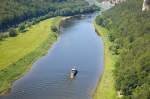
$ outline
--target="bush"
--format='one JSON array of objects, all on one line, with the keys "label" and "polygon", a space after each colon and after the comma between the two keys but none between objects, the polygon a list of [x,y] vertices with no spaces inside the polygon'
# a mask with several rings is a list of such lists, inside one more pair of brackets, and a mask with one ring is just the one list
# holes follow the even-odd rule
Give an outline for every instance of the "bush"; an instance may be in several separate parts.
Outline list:
[{"label": "bush", "polygon": [[111,34],[113,33],[109,33],[108,38],[110,42],[114,42],[115,39],[113,35]]},{"label": "bush", "polygon": [[132,99],[150,99],[150,93],[149,95],[150,91],[150,88],[148,84],[144,84],[141,86],[136,88],[133,94]]},{"label": "bush", "polygon": [[25,23],[21,24],[20,24],[18,29],[20,33],[21,32],[25,32]]},{"label": "bush", "polygon": [[0,40],[4,40],[3,39],[8,37],[9,36],[8,33],[0,33]]},{"label": "bush", "polygon": [[10,28],[12,29],[9,29],[9,35],[10,37],[14,37],[17,36],[17,33],[15,29],[14,28]]},{"label": "bush", "polygon": [[104,20],[102,16],[97,16],[96,18],[96,22],[98,25],[102,25],[103,27]]},{"label": "bush", "polygon": [[27,22],[27,27],[31,27],[32,26],[32,22]]},{"label": "bush", "polygon": [[58,32],[58,30],[56,26],[51,26],[51,30],[54,32]]}]

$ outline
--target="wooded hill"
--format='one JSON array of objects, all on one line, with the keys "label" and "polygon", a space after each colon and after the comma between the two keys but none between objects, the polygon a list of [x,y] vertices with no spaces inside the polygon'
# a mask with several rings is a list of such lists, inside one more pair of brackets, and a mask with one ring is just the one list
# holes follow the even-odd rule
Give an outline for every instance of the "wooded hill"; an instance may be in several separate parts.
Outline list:
[{"label": "wooded hill", "polygon": [[112,54],[117,55],[119,58],[116,64],[116,69],[115,67],[114,73],[116,85],[116,90],[120,92],[124,99],[150,99],[150,11],[143,11],[142,13],[142,8],[143,0],[127,0],[126,2],[121,4],[117,5],[111,9],[103,13],[102,16],[98,16],[96,19],[97,24],[98,24],[106,28],[110,31],[109,34],[109,40],[114,44],[109,48],[112,52]]},{"label": "wooded hill", "polygon": [[[62,15],[66,16],[71,15],[83,13],[93,12],[96,8],[95,6],[89,6],[89,5],[86,1],[82,0],[0,0],[0,31],[2,32],[12,26],[14,26],[23,21],[39,17],[42,16],[46,16],[43,18],[46,18],[54,16]],[[35,20],[37,19],[33,19]]]}]

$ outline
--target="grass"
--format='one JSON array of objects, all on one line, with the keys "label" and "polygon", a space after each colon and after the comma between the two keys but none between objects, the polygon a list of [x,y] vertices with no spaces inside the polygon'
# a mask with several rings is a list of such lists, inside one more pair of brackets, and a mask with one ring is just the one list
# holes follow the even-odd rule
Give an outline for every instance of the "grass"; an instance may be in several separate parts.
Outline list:
[{"label": "grass", "polygon": [[114,67],[115,63],[115,58],[116,60],[115,56],[113,56],[109,50],[109,45],[110,47],[111,43],[108,39],[108,33],[109,31],[105,28],[102,27],[98,25],[94,22],[94,25],[96,29],[98,34],[103,38],[104,46],[105,50],[104,51],[104,65],[105,65],[102,77],[99,82],[97,86],[96,90],[93,96],[93,99],[117,99],[117,93],[115,89],[114,81],[113,76],[113,70],[115,66]]},{"label": "grass", "polygon": [[26,55],[28,53],[29,53],[39,46],[39,44],[41,44],[47,37],[48,39],[49,33],[53,33],[50,30],[50,25],[52,25],[54,20],[52,19],[47,19],[49,20],[45,20],[41,22],[40,23],[33,26],[28,31],[24,33],[19,33],[21,34],[16,37],[11,37],[7,39],[5,39],[5,41],[0,42],[0,69],[2,69],[13,63],[14,63],[19,59]]},{"label": "grass", "polygon": [[20,77],[30,69],[32,65],[32,63],[42,56],[47,53],[49,47],[56,41],[58,34],[51,31],[50,27],[53,25],[54,25],[58,26],[62,18],[63,17],[57,17],[55,18],[49,19],[42,21],[39,23],[29,28],[27,32],[21,34],[21,33],[16,37],[10,37],[0,42],[0,94],[5,94],[10,89],[12,82]]}]

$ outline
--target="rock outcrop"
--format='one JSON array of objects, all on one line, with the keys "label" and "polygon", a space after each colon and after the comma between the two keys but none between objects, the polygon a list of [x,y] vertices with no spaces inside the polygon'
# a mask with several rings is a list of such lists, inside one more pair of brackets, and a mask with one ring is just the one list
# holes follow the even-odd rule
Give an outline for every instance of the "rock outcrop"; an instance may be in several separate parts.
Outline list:
[{"label": "rock outcrop", "polygon": [[[143,0],[143,4],[142,11],[150,11],[150,0]],[[102,1],[107,1],[114,5],[114,6],[121,3],[127,1],[125,0],[99,0]]]},{"label": "rock outcrop", "polygon": [[144,0],[143,4],[142,11],[146,11],[150,10],[150,0]]},{"label": "rock outcrop", "polygon": [[127,0],[110,0],[111,3],[115,5],[126,1]]}]

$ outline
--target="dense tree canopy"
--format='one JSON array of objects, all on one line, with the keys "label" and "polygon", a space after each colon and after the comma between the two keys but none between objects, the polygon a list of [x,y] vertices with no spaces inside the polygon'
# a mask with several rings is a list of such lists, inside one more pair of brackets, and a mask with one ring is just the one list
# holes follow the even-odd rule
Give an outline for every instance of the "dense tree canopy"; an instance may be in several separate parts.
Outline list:
[{"label": "dense tree canopy", "polygon": [[110,41],[114,44],[113,45],[109,47],[113,54],[118,55],[119,59],[116,64],[116,68],[115,68],[114,72],[116,83],[116,89],[121,92],[124,96],[125,99],[150,99],[150,11],[144,12],[142,12],[142,5],[143,1],[141,0],[128,0],[124,3],[120,4],[105,12],[104,12],[102,16],[98,16],[96,19],[97,24],[98,24],[110,30],[109,37]]},{"label": "dense tree canopy", "polygon": [[65,16],[77,14],[84,13],[92,12],[96,10],[98,8],[95,6],[89,6],[89,4],[83,0],[0,0],[0,31],[3,31],[7,29],[11,26],[14,26],[23,21],[35,18],[46,15],[47,14],[46,18],[59,15],[63,15]]}]

